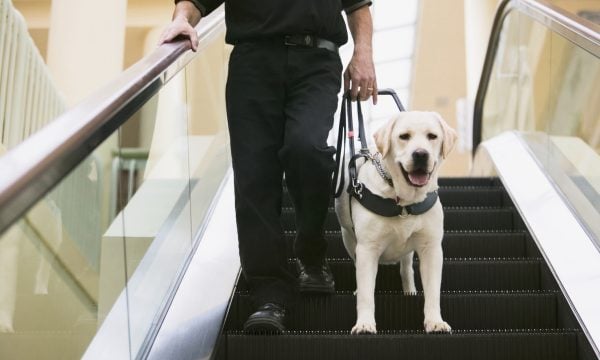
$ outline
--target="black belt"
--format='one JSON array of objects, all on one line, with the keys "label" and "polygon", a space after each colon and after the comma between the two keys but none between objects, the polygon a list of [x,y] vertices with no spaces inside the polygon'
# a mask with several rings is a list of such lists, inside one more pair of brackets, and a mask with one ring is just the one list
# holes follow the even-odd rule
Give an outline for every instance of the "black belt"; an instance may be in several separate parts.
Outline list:
[{"label": "black belt", "polygon": [[284,37],[284,44],[287,46],[299,46],[304,47],[323,48],[334,52],[338,52],[338,46],[331,41],[324,39],[311,35],[288,35]]}]

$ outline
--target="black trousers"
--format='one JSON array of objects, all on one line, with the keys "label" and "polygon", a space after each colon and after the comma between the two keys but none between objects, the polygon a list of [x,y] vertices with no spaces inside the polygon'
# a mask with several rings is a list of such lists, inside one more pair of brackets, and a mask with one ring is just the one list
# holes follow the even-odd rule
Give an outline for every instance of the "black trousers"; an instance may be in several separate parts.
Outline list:
[{"label": "black trousers", "polygon": [[307,263],[316,263],[324,258],[327,245],[323,236],[331,185],[331,176],[334,166],[333,156],[335,149],[327,145],[326,140],[333,123],[333,117],[337,107],[337,95],[341,86],[342,65],[338,54],[325,49],[285,46],[282,41],[265,40],[241,43],[235,46],[230,58],[226,95],[228,122],[230,134],[234,175],[236,214],[240,256],[243,273],[250,287],[254,304],[258,306],[266,302],[277,302],[289,307],[295,290],[295,280],[288,271],[286,245],[281,223],[282,179],[284,174],[296,211],[297,235],[294,246],[296,256]]}]

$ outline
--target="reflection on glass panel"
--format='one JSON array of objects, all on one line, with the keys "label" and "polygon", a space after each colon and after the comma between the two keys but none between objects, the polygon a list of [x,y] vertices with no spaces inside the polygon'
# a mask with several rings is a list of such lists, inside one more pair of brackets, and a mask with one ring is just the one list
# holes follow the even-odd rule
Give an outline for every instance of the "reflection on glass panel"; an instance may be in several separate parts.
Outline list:
[{"label": "reflection on glass panel", "polygon": [[491,75],[484,106],[483,119],[482,139],[488,139],[506,130],[518,128],[518,117],[517,113],[520,94],[518,90],[519,71],[520,67],[519,24],[520,15],[514,11],[506,17]]},{"label": "reflection on glass panel", "polygon": [[583,141],[591,146],[596,152],[600,152],[600,63],[599,59],[558,35],[553,34],[551,55],[552,63],[550,78],[551,99],[546,109],[548,120],[547,129],[549,133],[555,135],[580,137]]},{"label": "reflection on glass panel", "polygon": [[[0,359],[76,359],[81,357],[105,316],[98,310],[101,301],[102,237],[109,223],[108,200],[109,194],[110,150],[117,145],[117,137],[112,136],[70,173],[61,183],[0,237]],[[115,335],[127,337],[127,318],[115,318]],[[117,273],[117,277],[123,286],[124,273]],[[123,252],[120,247],[113,256]]]},{"label": "reflection on glass panel", "polygon": [[205,48],[202,54],[186,67],[185,74],[189,116],[188,132],[190,160],[190,186],[192,225],[195,230],[201,227],[222,181],[230,166],[229,139],[226,116],[225,103],[225,88],[227,73],[227,66],[231,47],[224,44],[224,37],[220,37]]},{"label": "reflection on glass panel", "polygon": [[524,132],[523,138],[529,145],[545,170],[559,188],[588,229],[600,240],[600,62],[597,57],[541,24],[524,15],[513,12],[506,18],[484,106],[483,121],[483,139],[488,139],[503,131],[515,129]]},{"label": "reflection on glass panel", "polygon": [[544,152],[535,151],[557,185],[569,200],[574,209],[596,238],[600,239],[600,62],[598,58],[556,34],[551,35],[551,66],[547,76],[549,85],[548,101],[539,112],[541,116],[537,120],[541,131],[547,134]]},{"label": "reflection on glass panel", "polygon": [[[189,207],[189,181],[186,101],[183,77],[181,73],[171,80],[164,88],[138,111],[119,131],[120,139],[115,158],[118,182],[116,196],[117,210],[116,215],[103,238],[103,253],[112,254],[120,248],[125,250],[125,259],[109,256],[104,257],[103,267],[108,277],[113,270],[123,268],[128,280],[127,289],[111,287],[105,289],[110,292],[109,303],[113,301],[128,301],[130,331],[131,353],[137,354],[169,295],[175,279],[191,249],[192,232]],[[150,149],[141,146],[151,143]],[[143,154],[149,154],[147,160]],[[151,139],[142,138],[149,135]],[[148,130],[143,132],[138,129]]]}]

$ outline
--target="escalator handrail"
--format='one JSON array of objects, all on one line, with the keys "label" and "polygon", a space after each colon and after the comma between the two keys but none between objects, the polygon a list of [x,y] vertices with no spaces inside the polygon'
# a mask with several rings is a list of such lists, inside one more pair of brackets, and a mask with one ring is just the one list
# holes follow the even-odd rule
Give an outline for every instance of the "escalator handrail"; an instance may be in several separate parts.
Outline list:
[{"label": "escalator handrail", "polygon": [[595,56],[600,58],[600,26],[592,22],[570,13],[551,4],[544,0],[504,0],[498,5],[491,33],[474,106],[472,142],[473,156],[482,139],[482,121],[484,104],[499,43],[505,19],[511,11],[517,11],[539,22]]},{"label": "escalator handrail", "polygon": [[65,177],[70,171],[88,156],[91,152],[124,123],[169,80],[182,69],[208,44],[209,40],[225,31],[224,12],[222,7],[205,18],[196,28],[200,41],[197,53],[192,52],[190,41],[183,40],[160,46],[121,74],[115,79],[91,95],[73,108],[67,111],[36,133],[0,157],[0,235],[4,231]]}]

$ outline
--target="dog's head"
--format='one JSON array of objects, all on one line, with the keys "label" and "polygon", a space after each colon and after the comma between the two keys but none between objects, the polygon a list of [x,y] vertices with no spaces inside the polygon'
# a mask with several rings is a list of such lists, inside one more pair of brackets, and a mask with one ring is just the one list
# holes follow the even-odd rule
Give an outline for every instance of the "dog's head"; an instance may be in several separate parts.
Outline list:
[{"label": "dog's head", "polygon": [[422,189],[426,192],[437,188],[437,171],[443,159],[447,157],[454,146],[457,136],[456,132],[448,126],[439,114],[432,112],[414,112],[402,112],[379,129],[374,135],[376,145],[395,184],[399,182],[415,190]]}]

